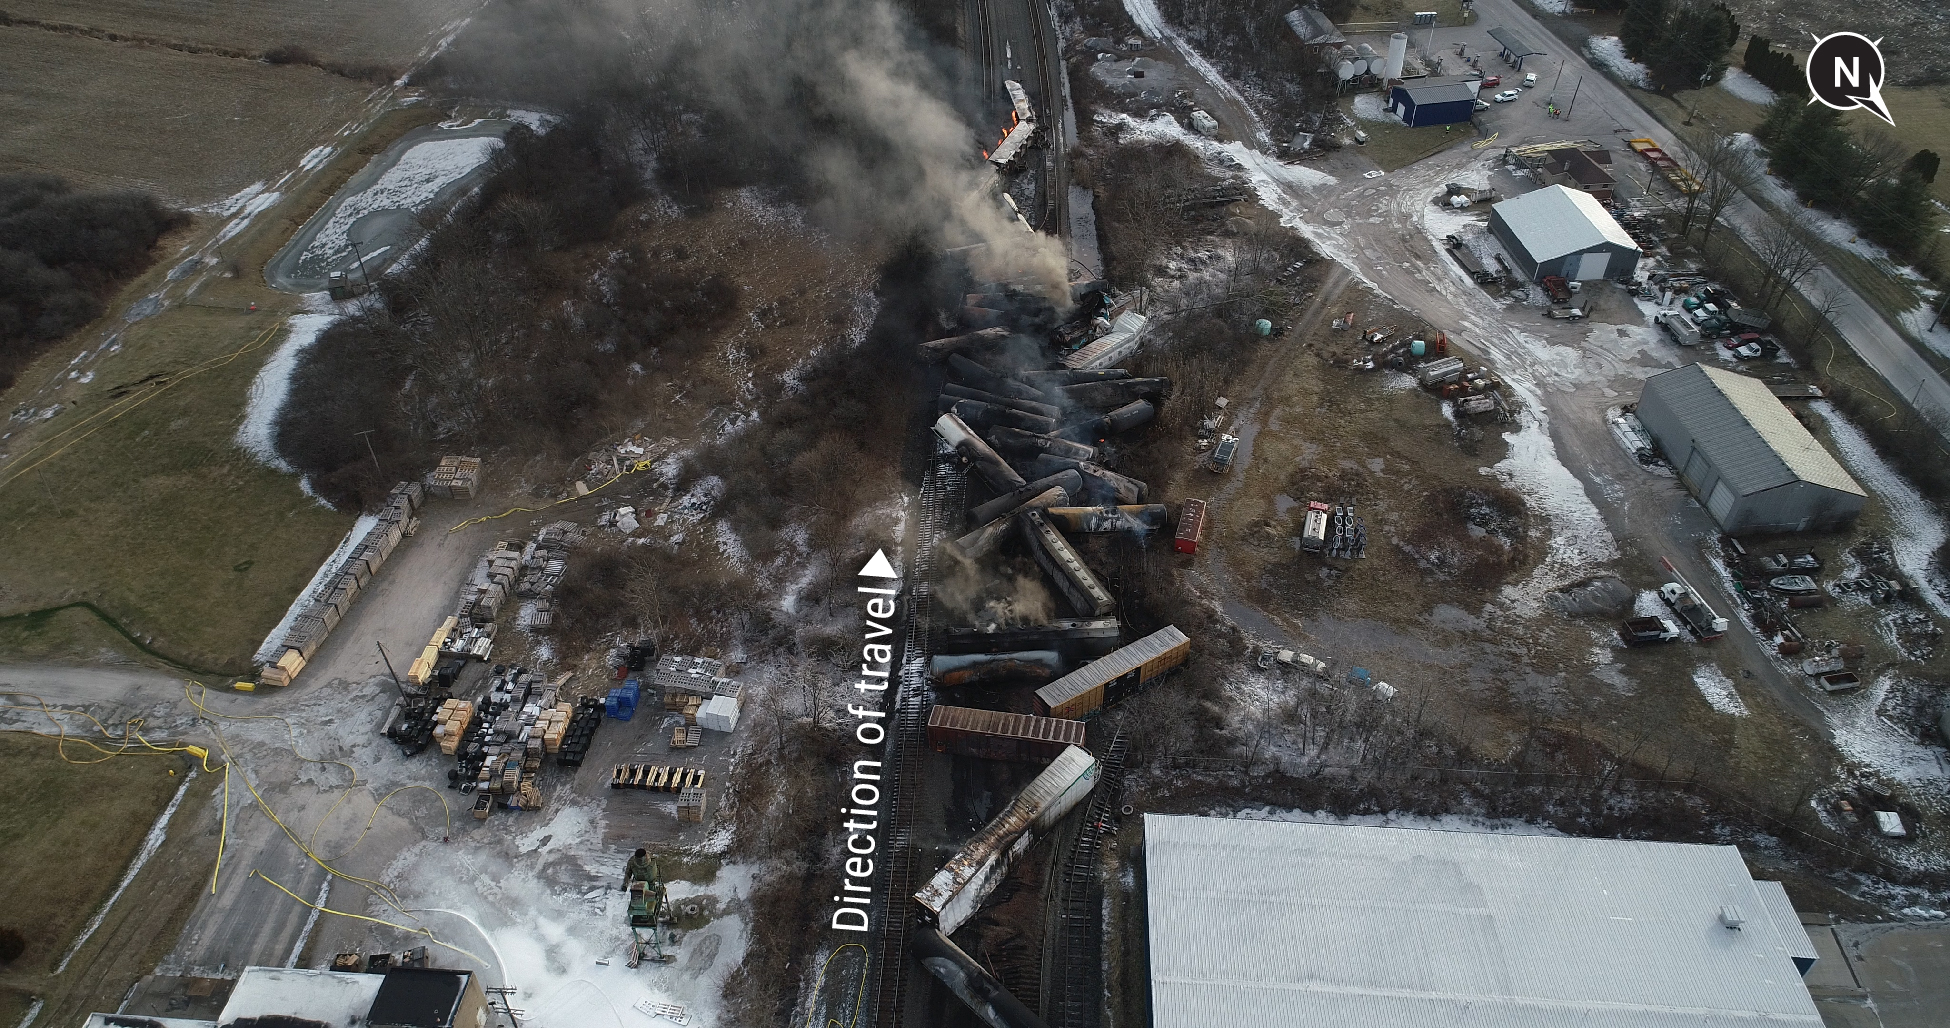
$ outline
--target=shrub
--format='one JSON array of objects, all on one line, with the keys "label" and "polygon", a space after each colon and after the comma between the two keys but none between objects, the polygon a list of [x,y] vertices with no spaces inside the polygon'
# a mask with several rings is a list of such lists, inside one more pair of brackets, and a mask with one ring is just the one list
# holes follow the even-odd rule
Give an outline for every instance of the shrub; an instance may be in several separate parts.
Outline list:
[{"label": "shrub", "polygon": [[11,927],[0,927],[0,964],[8,964],[18,959],[26,949],[26,941],[23,935],[17,930]]}]

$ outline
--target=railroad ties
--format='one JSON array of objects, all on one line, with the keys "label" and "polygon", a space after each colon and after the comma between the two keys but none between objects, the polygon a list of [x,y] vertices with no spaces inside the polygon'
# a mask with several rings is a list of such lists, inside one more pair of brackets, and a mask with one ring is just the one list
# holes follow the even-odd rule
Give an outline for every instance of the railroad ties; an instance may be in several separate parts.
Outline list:
[{"label": "railroad ties", "polygon": [[1077,835],[1060,883],[1060,918],[1055,944],[1053,993],[1043,1015],[1052,1028],[1095,1028],[1100,1023],[1101,997],[1102,893],[1099,868],[1102,839],[1116,832],[1119,819],[1118,796],[1128,740],[1121,728],[1106,748],[1099,764],[1099,781]]}]

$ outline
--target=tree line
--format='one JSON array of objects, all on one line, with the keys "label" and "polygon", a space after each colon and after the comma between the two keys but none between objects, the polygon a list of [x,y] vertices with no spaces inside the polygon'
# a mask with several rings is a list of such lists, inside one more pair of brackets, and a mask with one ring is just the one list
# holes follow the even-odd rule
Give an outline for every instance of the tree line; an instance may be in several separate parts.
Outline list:
[{"label": "tree line", "polygon": [[1930,190],[1939,162],[1938,155],[1926,149],[1909,154],[1897,138],[1877,129],[1852,134],[1843,124],[1842,113],[1820,104],[1809,104],[1796,95],[1784,95],[1774,103],[1754,135],[1768,148],[1771,170],[1789,183],[1805,203],[1846,215],[1863,235],[1905,261],[1933,262],[1937,248],[1932,229],[1937,219]]},{"label": "tree line", "polygon": [[1719,81],[1728,67],[1727,56],[1739,34],[1739,25],[1725,3],[1700,0],[1628,0],[1618,34],[1627,56],[1647,67],[1654,88],[1662,93],[1701,88]]},{"label": "tree line", "polygon": [[147,195],[126,191],[78,191],[59,177],[32,174],[0,174],[0,390],[9,387],[20,370],[51,343],[101,315],[104,301],[114,289],[149,266],[157,240],[185,219]]}]

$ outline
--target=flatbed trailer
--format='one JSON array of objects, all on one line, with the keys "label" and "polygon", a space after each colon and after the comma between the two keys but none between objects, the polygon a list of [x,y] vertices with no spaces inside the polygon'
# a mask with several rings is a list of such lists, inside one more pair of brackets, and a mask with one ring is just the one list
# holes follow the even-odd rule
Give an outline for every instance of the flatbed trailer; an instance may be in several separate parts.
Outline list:
[{"label": "flatbed trailer", "polygon": [[1656,141],[1649,138],[1627,139],[1627,144],[1658,171],[1683,194],[1689,195],[1701,192],[1704,186],[1663,149]]}]

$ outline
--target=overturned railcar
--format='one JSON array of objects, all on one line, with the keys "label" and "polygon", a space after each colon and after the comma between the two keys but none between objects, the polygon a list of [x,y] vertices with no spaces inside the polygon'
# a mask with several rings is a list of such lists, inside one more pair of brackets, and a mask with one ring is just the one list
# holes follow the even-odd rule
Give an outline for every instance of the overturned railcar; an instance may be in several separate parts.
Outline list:
[{"label": "overturned railcar", "polygon": [[1139,690],[1153,679],[1185,663],[1189,656],[1189,640],[1176,626],[1167,626],[1100,659],[1092,662],[1037,690],[1036,705],[1039,713],[1051,717],[1078,719],[1094,716],[1106,707]]},{"label": "overturned railcar", "polygon": [[1088,617],[1101,617],[1111,613],[1115,605],[1109,593],[1064,537],[1055,529],[1039,510],[1031,509],[1018,515],[1023,535],[1037,563],[1053,581],[1078,614]]},{"label": "overturned railcar", "polygon": [[1056,620],[1044,625],[998,628],[952,627],[944,629],[933,648],[939,654],[1007,653],[1028,650],[1054,649],[1072,659],[1085,659],[1104,655],[1117,650],[1120,637],[1120,623],[1116,617]]},{"label": "overturned railcar", "polygon": [[944,934],[951,934],[972,917],[1014,863],[1039,836],[1046,833],[1093,789],[1098,777],[1098,762],[1081,747],[1069,746],[1003,810],[941,867],[913,898],[925,918],[935,923]]},{"label": "overturned railcar", "polygon": [[927,728],[928,742],[936,751],[995,760],[1038,761],[1054,759],[1071,746],[1084,746],[1086,725],[1078,721],[938,704],[931,708]]}]

